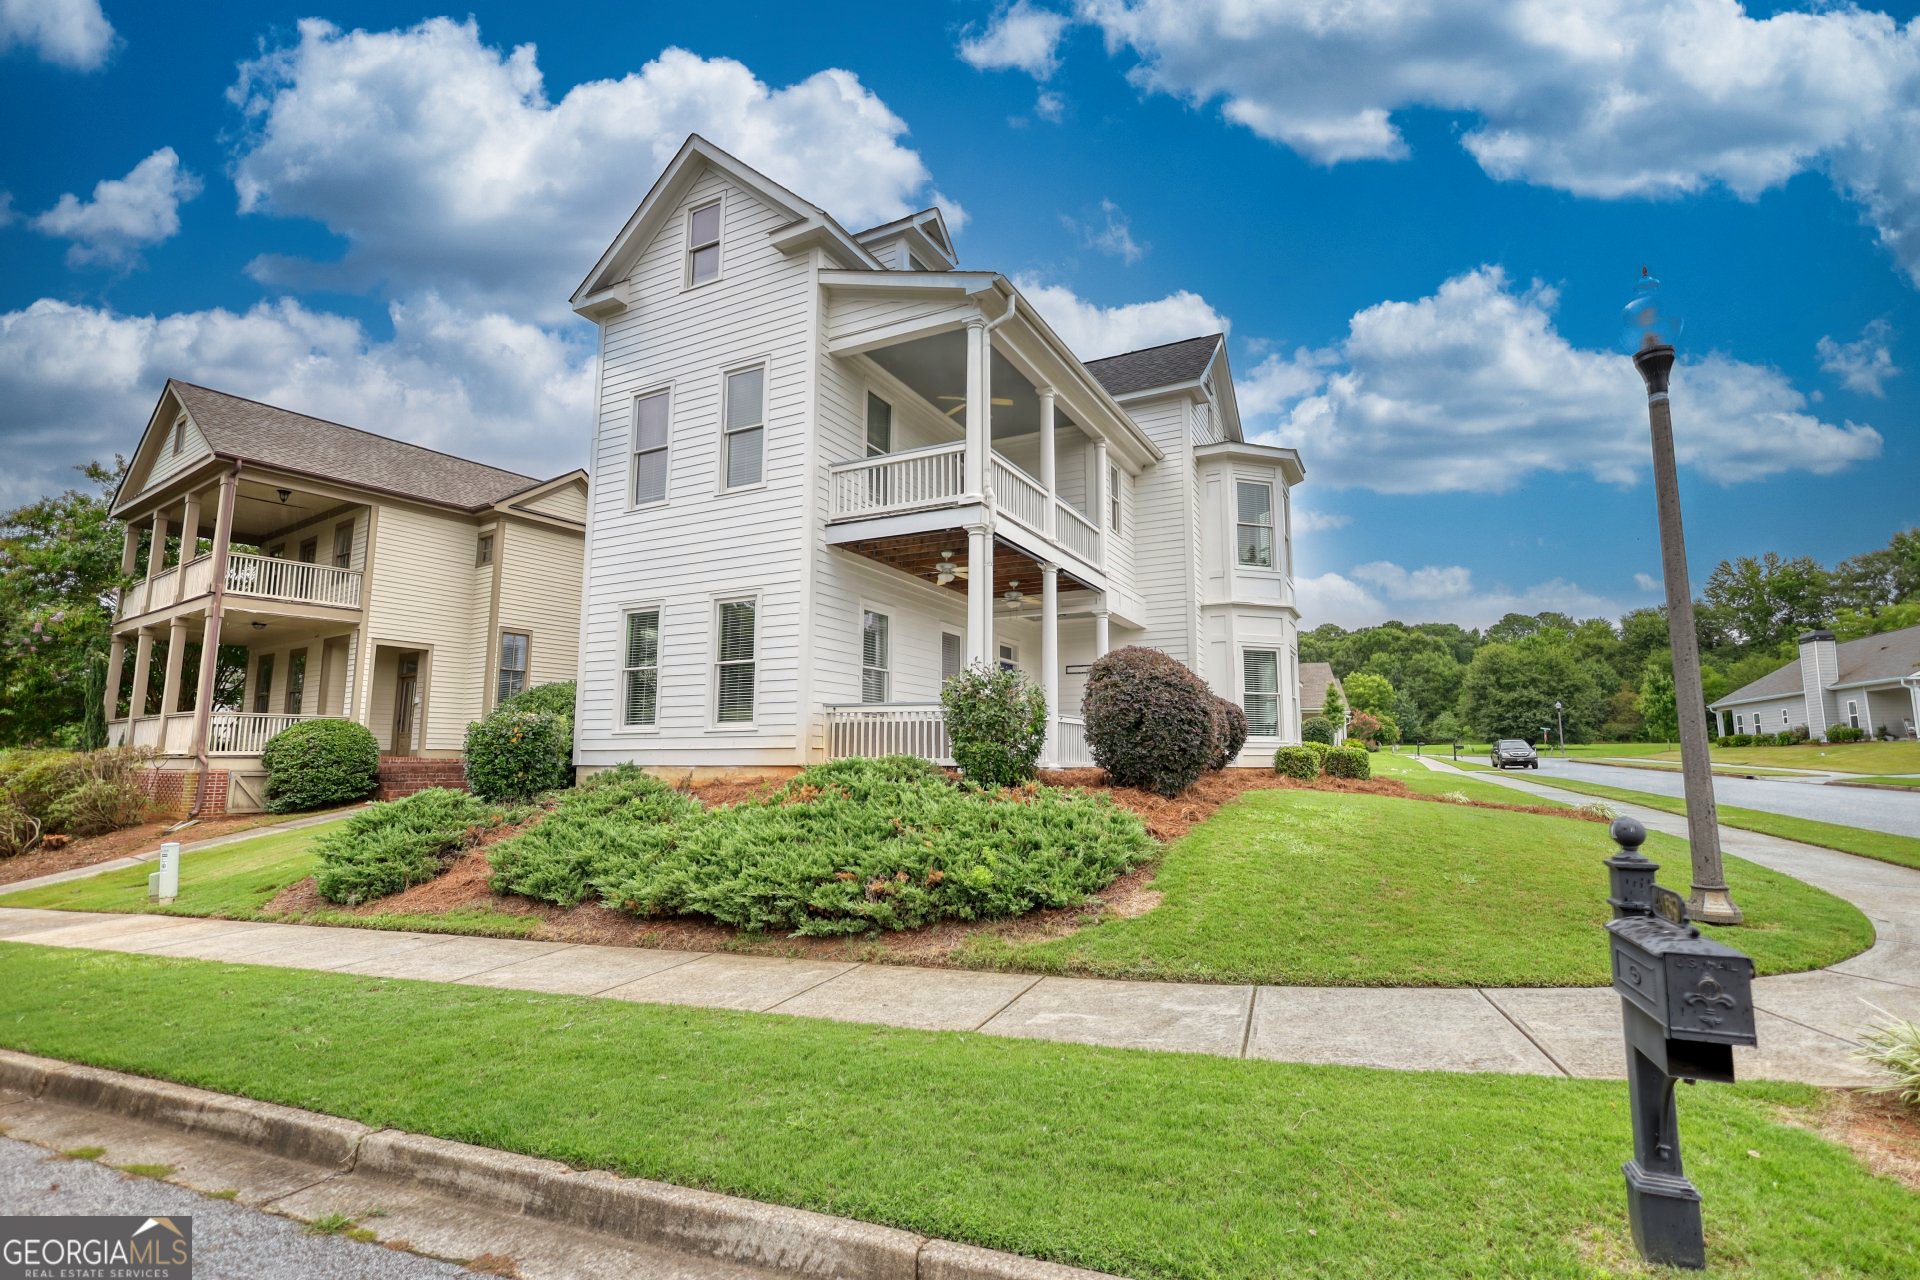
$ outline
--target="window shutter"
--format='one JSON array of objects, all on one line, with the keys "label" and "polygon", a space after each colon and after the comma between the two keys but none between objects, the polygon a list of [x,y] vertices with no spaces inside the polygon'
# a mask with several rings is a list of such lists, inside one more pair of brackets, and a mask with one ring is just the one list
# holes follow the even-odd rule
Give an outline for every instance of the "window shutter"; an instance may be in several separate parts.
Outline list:
[{"label": "window shutter", "polygon": [[960,673],[963,665],[963,638],[954,632],[943,632],[941,639],[941,674],[943,682]]}]

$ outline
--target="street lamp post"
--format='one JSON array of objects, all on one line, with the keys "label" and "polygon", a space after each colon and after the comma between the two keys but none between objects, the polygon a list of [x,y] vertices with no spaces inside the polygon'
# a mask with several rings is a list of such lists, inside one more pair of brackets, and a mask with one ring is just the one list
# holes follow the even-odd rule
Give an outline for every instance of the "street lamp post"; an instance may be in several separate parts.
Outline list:
[{"label": "street lamp post", "polygon": [[1647,389],[1654,478],[1692,864],[1692,884],[1687,906],[1692,919],[1719,924],[1739,924],[1743,918],[1725,883],[1696,635],[1678,491],[1668,388],[1681,321],[1659,294],[1660,282],[1644,270],[1626,310],[1624,341]]},{"label": "street lamp post", "polygon": [[1563,704],[1557,700],[1555,705],[1556,713],[1556,724],[1560,755],[1564,758],[1565,754],[1564,743],[1564,729]]}]

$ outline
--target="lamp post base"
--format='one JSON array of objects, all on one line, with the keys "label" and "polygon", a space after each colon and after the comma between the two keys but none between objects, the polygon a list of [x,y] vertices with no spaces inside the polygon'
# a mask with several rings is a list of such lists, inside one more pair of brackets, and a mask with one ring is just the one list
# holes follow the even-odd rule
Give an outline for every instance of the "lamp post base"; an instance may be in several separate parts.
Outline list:
[{"label": "lamp post base", "polygon": [[1744,922],[1744,914],[1733,901],[1729,890],[1723,885],[1710,887],[1694,885],[1688,899],[1688,915],[1693,921],[1721,925],[1738,925]]},{"label": "lamp post base", "polygon": [[1690,1180],[1682,1176],[1645,1171],[1636,1159],[1621,1166],[1625,1175],[1632,1239],[1644,1259],[1651,1264],[1702,1271],[1706,1265],[1700,1195]]}]

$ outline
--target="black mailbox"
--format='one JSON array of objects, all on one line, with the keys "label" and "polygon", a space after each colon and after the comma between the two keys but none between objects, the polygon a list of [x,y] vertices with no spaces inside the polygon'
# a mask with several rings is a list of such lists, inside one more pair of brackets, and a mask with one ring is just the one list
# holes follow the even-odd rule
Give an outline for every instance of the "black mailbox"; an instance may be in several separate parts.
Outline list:
[{"label": "black mailbox", "polygon": [[1620,850],[1609,862],[1614,917],[1610,922],[1613,985],[1622,1000],[1635,1155],[1624,1167],[1633,1236],[1642,1256],[1656,1264],[1699,1269],[1706,1265],[1699,1192],[1683,1175],[1674,1094],[1675,1079],[1733,1082],[1733,1046],[1756,1044],[1751,958],[1703,935],[1689,923],[1683,898],[1654,882],[1658,867],[1638,852],[1647,835],[1639,821],[1624,817],[1613,822],[1611,832]]}]

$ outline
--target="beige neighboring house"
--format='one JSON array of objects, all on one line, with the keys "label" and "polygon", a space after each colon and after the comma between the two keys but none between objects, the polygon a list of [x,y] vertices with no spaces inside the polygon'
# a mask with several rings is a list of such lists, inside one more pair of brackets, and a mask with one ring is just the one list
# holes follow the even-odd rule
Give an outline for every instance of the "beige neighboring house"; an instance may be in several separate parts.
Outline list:
[{"label": "beige neighboring house", "polygon": [[[1303,662],[1299,666],[1301,715],[1303,720],[1325,714],[1328,689],[1339,690],[1343,706],[1345,702],[1344,688],[1329,663]],[[1335,744],[1344,743],[1346,736],[1346,715],[1335,717]]]},{"label": "beige neighboring house", "polygon": [[[298,720],[348,718],[371,728],[382,749],[383,789],[394,792],[457,777],[465,727],[514,690],[576,676],[587,476],[575,471],[544,481],[221,392],[169,379],[113,503],[112,515],[127,525],[122,571],[136,579],[119,602],[109,656],[109,741],[158,749],[157,798],[205,813],[258,811],[263,801],[262,749],[276,733]],[[192,688],[182,676],[185,650],[214,639],[247,648],[246,684],[236,706],[213,706],[213,664],[204,662]],[[169,557],[168,537],[181,538],[179,553]],[[143,533],[153,551],[139,563]]]},{"label": "beige neighboring house", "polygon": [[1894,739],[1913,739],[1920,724],[1920,627],[1914,627],[1838,643],[1832,631],[1816,630],[1799,636],[1799,659],[1709,704],[1724,734],[1775,734],[1804,726],[1813,740],[1825,740],[1828,730],[1840,726],[1859,729],[1874,738],[1883,730]]}]

